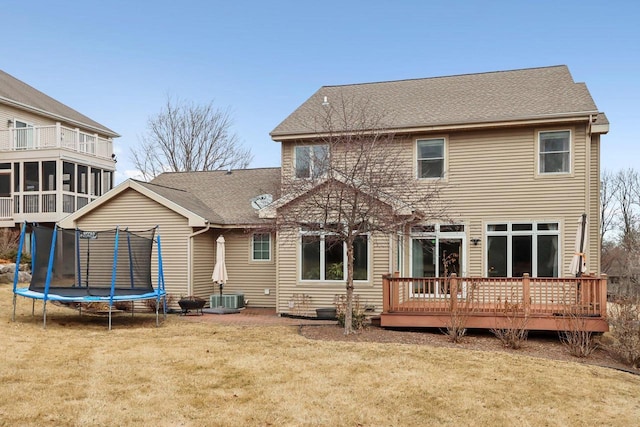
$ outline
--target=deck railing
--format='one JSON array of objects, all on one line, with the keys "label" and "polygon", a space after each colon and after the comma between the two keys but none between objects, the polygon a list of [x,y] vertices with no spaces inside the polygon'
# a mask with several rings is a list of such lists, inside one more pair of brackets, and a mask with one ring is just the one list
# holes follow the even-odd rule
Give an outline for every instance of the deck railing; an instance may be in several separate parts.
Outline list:
[{"label": "deck railing", "polygon": [[472,278],[455,276],[444,278],[405,278],[388,275],[383,277],[383,313],[399,312],[428,313],[446,313],[458,310],[479,314],[484,313],[491,314],[522,312],[528,315],[543,315],[560,316],[570,314],[592,317],[606,317],[606,277],[552,278],[531,278],[526,275],[521,278]]},{"label": "deck railing", "polygon": [[113,153],[113,141],[94,134],[83,132],[78,129],[67,128],[59,124],[54,125],[17,128],[11,128],[7,130],[0,130],[0,151],[8,151],[31,150],[54,148],[63,148],[97,157],[110,159]]}]

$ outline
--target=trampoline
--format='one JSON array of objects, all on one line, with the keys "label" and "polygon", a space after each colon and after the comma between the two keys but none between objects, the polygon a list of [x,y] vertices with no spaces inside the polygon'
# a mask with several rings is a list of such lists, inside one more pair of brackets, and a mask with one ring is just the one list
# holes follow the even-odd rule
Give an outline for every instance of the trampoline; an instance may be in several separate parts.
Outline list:
[{"label": "trampoline", "polygon": [[[66,303],[108,303],[109,331],[112,327],[112,313],[115,303],[126,301],[132,302],[142,300],[155,300],[156,325],[159,326],[159,313],[162,308],[163,317],[166,317],[166,295],[162,262],[160,238],[157,227],[142,231],[134,231],[118,228],[100,231],[90,231],[78,229],[65,229],[58,226],[51,228],[24,223],[20,235],[17,264],[19,264],[27,233],[27,229],[31,229],[32,278],[27,288],[18,283],[18,269],[16,269],[13,286],[13,311],[12,320],[15,321],[17,295],[32,299],[35,307],[35,300],[43,300],[43,325],[46,329],[48,300]],[[152,283],[152,254],[155,246],[157,256],[157,281],[155,289]]]}]

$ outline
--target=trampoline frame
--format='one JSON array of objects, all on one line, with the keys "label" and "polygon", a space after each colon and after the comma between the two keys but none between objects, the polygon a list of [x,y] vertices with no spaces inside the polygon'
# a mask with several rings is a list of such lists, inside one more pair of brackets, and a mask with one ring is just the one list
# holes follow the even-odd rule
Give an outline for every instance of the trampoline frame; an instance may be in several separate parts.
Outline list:
[{"label": "trampoline frame", "polygon": [[[115,227],[115,235],[111,284],[108,295],[85,295],[81,296],[69,294],[65,295],[60,288],[51,288],[51,277],[56,249],[56,242],[58,230],[63,229],[56,224],[53,231],[46,278],[43,292],[38,292],[30,289],[31,284],[26,287],[19,287],[19,268],[15,269],[13,288],[13,306],[12,321],[15,321],[17,296],[33,299],[32,316],[35,312],[35,300],[43,300],[43,328],[46,329],[47,319],[47,301],[56,301],[68,303],[107,303],[109,307],[108,318],[108,328],[112,330],[112,313],[115,302],[149,300],[156,299],[155,311],[156,317],[156,327],[160,324],[159,320],[160,306],[162,306],[163,319],[167,317],[166,303],[167,303],[162,259],[161,242],[159,231],[159,226],[155,226],[153,241],[157,246],[157,260],[158,266],[157,283],[152,292],[137,294],[126,293],[118,295],[118,289],[115,285],[118,254],[118,247],[120,228]],[[16,266],[20,265],[28,223],[24,222],[21,229],[18,252],[16,262]],[[75,286],[68,289],[86,289],[79,286]],[[32,245],[32,251],[38,251],[37,247]],[[35,257],[32,255],[32,270]],[[74,250],[78,250],[78,242]],[[129,258],[132,250],[129,248]],[[81,231],[76,228],[76,232]]]}]

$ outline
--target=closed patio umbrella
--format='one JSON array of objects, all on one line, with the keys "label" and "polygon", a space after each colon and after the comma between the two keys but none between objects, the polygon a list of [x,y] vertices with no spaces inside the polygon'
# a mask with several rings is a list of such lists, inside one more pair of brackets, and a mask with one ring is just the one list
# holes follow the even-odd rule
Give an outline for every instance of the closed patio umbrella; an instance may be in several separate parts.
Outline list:
[{"label": "closed patio umbrella", "polygon": [[212,281],[218,284],[220,288],[220,293],[222,296],[222,290],[224,283],[226,283],[228,279],[227,271],[225,263],[225,240],[223,236],[219,236],[217,240],[216,253],[216,261],[212,276]]},{"label": "closed patio umbrella", "polygon": [[587,215],[583,213],[579,220],[579,226],[576,235],[576,239],[574,247],[575,252],[570,265],[570,273],[578,277],[587,272],[586,256],[584,252],[587,245],[587,230],[588,228]]}]

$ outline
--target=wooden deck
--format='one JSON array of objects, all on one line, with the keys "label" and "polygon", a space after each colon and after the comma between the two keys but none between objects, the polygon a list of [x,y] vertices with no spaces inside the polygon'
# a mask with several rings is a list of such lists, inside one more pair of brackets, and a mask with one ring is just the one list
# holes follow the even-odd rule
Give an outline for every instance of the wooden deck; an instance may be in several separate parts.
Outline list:
[{"label": "wooden deck", "polygon": [[523,327],[530,330],[583,330],[595,332],[609,331],[606,316],[606,277],[554,278],[530,278],[526,275],[521,278],[459,278],[454,275],[447,278],[404,278],[387,275],[383,277],[383,310],[380,320],[382,327],[446,327],[455,318],[463,320],[465,327],[482,329]]}]

